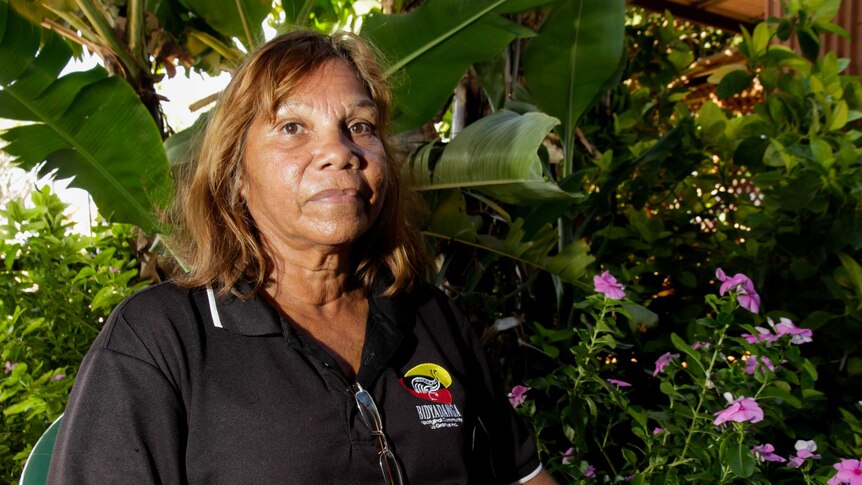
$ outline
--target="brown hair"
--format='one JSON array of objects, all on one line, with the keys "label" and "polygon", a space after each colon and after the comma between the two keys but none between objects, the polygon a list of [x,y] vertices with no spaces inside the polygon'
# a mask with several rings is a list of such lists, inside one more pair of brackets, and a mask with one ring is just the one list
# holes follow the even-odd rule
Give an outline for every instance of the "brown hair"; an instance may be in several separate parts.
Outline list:
[{"label": "brown hair", "polygon": [[273,267],[240,192],[243,182],[243,160],[246,133],[257,115],[273,116],[278,105],[306,78],[330,60],[341,60],[349,65],[366,87],[379,112],[378,128],[387,158],[387,179],[381,212],[371,228],[353,246],[355,281],[369,291],[382,270],[391,274],[392,279],[385,293],[389,295],[411,288],[427,262],[421,237],[408,221],[406,209],[416,206],[416,195],[402,186],[400,157],[390,139],[389,113],[391,96],[384,74],[371,47],[352,33],[337,33],[330,36],[308,31],[294,31],[271,40],[250,55],[239,68],[210,115],[199,152],[194,163],[180,169],[171,217],[175,230],[170,237],[171,249],[190,270],[175,279],[185,287],[212,285],[219,287],[222,293],[237,292],[236,284],[249,283],[253,292],[261,290],[269,280]]}]

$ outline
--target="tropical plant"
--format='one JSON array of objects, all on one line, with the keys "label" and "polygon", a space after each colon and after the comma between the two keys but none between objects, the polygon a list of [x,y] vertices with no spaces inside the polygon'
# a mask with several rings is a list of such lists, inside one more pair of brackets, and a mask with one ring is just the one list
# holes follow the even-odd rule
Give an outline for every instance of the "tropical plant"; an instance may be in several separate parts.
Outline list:
[{"label": "tropical plant", "polygon": [[0,269],[0,363],[3,367],[3,376],[0,380],[0,406],[3,410],[0,431],[0,480],[9,483],[15,482],[32,447],[45,429],[63,411],[74,376],[83,357],[112,308],[123,299],[148,283],[139,281],[136,255],[132,244],[137,234],[131,225],[94,225],[89,236],[69,232],[70,223],[65,214],[66,205],[46,187],[32,193],[29,200],[11,200],[0,214],[4,220],[0,242],[3,263]]},{"label": "tropical plant", "polygon": [[[193,130],[174,134],[161,117],[152,83],[180,67],[207,72],[231,69],[260,39],[263,19],[277,28],[358,28],[385,56],[395,88],[395,124],[410,151],[405,166],[429,205],[424,231],[438,263],[436,282],[455,297],[479,330],[494,362],[502,362],[507,380],[564,378],[557,368],[573,369],[569,349],[589,345],[590,305],[589,268],[606,267],[627,281],[629,300],[612,308],[627,320],[626,348],[616,347],[614,355],[626,362],[675,351],[676,335],[697,336],[704,298],[714,291],[714,268],[744,268],[761,291],[764,307],[785,309],[773,318],[790,318],[816,334],[798,358],[814,367],[824,399],[845,410],[840,421],[817,403],[785,416],[785,438],[829,432],[840,438],[828,443],[834,456],[859,456],[862,427],[853,414],[862,377],[859,325],[862,294],[859,149],[860,83],[842,74],[848,63],[820,50],[820,34],[846,34],[831,22],[840,0],[790,0],[783,14],[738,37],[625,6],[623,0],[483,0],[385,1],[381,12],[361,0],[285,0],[274,8],[257,0],[153,2],[149,1],[0,2],[0,116],[34,123],[4,132],[11,153],[28,166],[45,159],[64,174],[78,174],[77,185],[90,185],[99,208],[114,221],[132,222],[151,232],[168,230],[153,216],[170,193],[169,161],[188,156]],[[106,69],[57,77],[72,51],[58,35],[102,54]],[[715,59],[727,48],[738,52],[738,61],[711,74],[712,88],[696,84],[706,69],[697,59]],[[539,433],[549,457],[552,443],[575,443],[564,426],[561,435]],[[577,418],[591,426],[616,418],[597,409]],[[560,412],[556,402],[537,400],[536,417]],[[640,379],[644,369],[626,364],[618,377]],[[669,394],[651,394],[644,408],[658,409]],[[803,56],[779,44],[792,37],[799,39]],[[807,393],[807,366],[793,389]],[[104,113],[123,113],[126,126],[120,127]],[[743,476],[737,470],[716,469],[715,477]],[[644,471],[638,453],[627,469]],[[599,465],[587,448],[572,451]],[[597,383],[593,368],[579,379]]]},{"label": "tropical plant", "polygon": [[[800,432],[787,424],[795,417],[823,407],[824,402],[815,365],[802,355],[801,348],[812,342],[813,331],[796,326],[789,318],[760,316],[759,297],[752,281],[744,274],[729,276],[719,269],[716,278],[721,285],[719,293],[706,296],[707,316],[697,320],[685,337],[671,333],[674,350],[658,356],[652,369],[638,368],[640,375],[621,375],[627,366],[617,361],[631,345],[631,333],[622,322],[633,318],[625,309],[623,285],[607,272],[594,277],[595,293],[577,304],[584,316],[578,329],[550,330],[537,323],[531,343],[561,358],[561,364],[549,374],[535,377],[509,394],[512,404],[535,425],[545,463],[561,477],[568,477],[572,483],[628,481],[632,483],[729,483],[742,479],[750,483],[821,483],[834,472],[829,465],[844,453],[853,453],[854,444],[822,432]],[[850,421],[858,423],[858,410],[842,410]],[[853,467],[844,459],[840,469]]]}]

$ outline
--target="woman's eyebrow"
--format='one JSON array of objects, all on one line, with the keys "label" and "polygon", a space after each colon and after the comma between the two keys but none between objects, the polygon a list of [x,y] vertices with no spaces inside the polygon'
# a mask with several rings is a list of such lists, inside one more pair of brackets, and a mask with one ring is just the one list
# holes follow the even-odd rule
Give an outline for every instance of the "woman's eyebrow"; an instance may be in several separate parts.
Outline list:
[{"label": "woman's eyebrow", "polygon": [[[306,108],[312,107],[312,103],[303,100],[293,99],[288,99],[278,103],[275,111],[279,111],[283,109]],[[354,101],[348,103],[347,107],[354,109],[361,108],[369,108],[377,110],[377,105],[371,98],[363,97],[364,98],[359,98]]]},{"label": "woman's eyebrow", "polygon": [[370,108],[377,111],[377,105],[372,99],[368,98],[363,98],[349,106],[352,108]]}]

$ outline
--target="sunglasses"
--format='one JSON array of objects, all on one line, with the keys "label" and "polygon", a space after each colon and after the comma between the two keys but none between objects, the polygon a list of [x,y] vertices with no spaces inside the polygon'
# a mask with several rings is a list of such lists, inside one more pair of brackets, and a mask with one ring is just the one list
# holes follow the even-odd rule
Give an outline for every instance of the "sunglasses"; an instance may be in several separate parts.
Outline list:
[{"label": "sunglasses", "polygon": [[381,417],[377,407],[370,393],[361,387],[358,381],[354,386],[355,393],[354,397],[362,419],[365,424],[374,436],[377,437],[379,449],[378,456],[379,465],[386,485],[404,485],[404,480],[402,472],[397,459],[391,449],[383,430],[383,426]]}]

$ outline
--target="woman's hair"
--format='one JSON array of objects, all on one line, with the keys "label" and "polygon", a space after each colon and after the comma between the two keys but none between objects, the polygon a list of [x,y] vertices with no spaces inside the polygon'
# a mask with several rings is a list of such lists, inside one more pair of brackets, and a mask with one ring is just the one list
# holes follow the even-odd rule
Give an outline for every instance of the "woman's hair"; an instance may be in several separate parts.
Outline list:
[{"label": "woman's hair", "polygon": [[285,100],[298,85],[329,61],[336,60],[346,62],[366,87],[379,112],[378,129],[387,158],[382,210],[373,225],[353,246],[351,254],[355,281],[370,292],[376,278],[388,273],[386,294],[391,295],[411,287],[425,267],[426,257],[420,234],[411,226],[405,211],[418,206],[416,194],[402,186],[400,156],[392,143],[389,123],[391,94],[373,49],[357,36],[347,33],[337,33],[329,36],[309,31],[294,31],[271,40],[250,55],[238,69],[211,114],[196,158],[177,173],[177,191],[169,218],[175,229],[170,238],[171,249],[189,270],[175,279],[185,287],[211,285],[219,287],[222,293],[237,292],[237,283],[249,284],[253,293],[260,290],[267,284],[276,263],[269,256],[241,195],[244,174],[243,163],[247,132],[256,116],[273,117],[279,104]]}]

